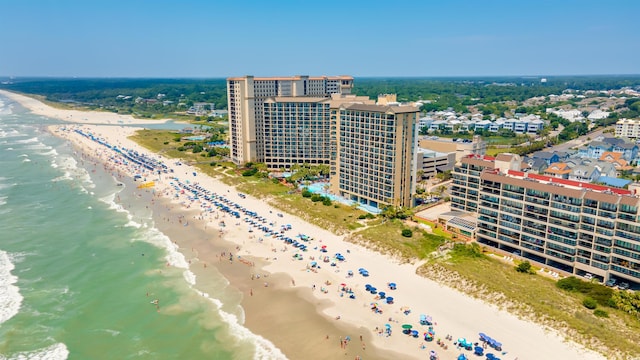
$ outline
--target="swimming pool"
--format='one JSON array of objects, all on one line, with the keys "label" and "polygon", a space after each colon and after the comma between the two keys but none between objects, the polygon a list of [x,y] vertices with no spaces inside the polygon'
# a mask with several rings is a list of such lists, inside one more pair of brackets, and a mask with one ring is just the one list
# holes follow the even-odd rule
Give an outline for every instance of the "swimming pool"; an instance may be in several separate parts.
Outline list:
[{"label": "swimming pool", "polygon": [[326,189],[328,190],[329,184],[325,182],[318,182],[305,185],[300,186],[301,189],[306,188],[311,192],[315,194],[319,194],[325,196],[334,201],[350,206],[357,203],[359,209],[374,214],[380,214],[383,210],[378,208],[365,204],[358,203],[346,198],[332,194],[328,193]]}]

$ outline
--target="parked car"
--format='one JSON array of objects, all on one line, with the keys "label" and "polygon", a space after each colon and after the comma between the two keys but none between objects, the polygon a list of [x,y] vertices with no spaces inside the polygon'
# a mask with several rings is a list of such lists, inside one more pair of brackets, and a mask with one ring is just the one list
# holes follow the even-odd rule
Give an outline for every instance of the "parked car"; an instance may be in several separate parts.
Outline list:
[{"label": "parked car", "polygon": [[590,273],[586,273],[584,276],[585,279],[587,280],[591,280],[593,279],[593,275]]},{"label": "parked car", "polygon": [[629,288],[629,284],[625,282],[623,282],[619,284],[618,287],[621,290],[628,290]]},{"label": "parked car", "polygon": [[610,287],[614,287],[616,285],[617,281],[614,279],[608,279],[610,280],[606,281],[605,285]]}]

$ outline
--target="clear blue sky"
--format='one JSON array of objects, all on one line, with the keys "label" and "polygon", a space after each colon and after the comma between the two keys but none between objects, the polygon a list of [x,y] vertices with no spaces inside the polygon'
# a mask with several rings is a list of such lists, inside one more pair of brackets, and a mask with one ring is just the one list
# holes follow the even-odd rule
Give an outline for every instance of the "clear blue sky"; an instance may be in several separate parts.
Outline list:
[{"label": "clear blue sky", "polygon": [[250,74],[258,76],[293,75],[415,76],[561,75],[580,74],[640,74],[640,0],[414,0],[360,1],[356,0],[210,1],[183,0],[179,1],[107,0],[0,0],[0,75],[17,76],[138,77],[224,77]]}]

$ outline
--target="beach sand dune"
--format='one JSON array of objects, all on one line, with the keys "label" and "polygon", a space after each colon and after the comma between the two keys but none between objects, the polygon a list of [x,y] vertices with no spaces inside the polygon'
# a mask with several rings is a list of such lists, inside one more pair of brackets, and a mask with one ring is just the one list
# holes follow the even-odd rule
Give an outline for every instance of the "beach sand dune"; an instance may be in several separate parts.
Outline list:
[{"label": "beach sand dune", "polygon": [[[502,350],[487,349],[502,359],[604,359],[604,357],[563,338],[561,334],[543,328],[448,287],[416,275],[416,265],[401,263],[392,258],[344,241],[343,236],[338,236],[290,214],[277,215],[278,211],[259,199],[240,195],[232,188],[213,178],[200,174],[197,169],[165,159],[174,176],[184,183],[188,180],[256,212],[277,229],[284,224],[292,225],[287,236],[302,234],[312,237],[305,253],[272,237],[268,237],[245,222],[220,211],[207,212],[202,200],[193,200],[176,192],[168,176],[146,175],[157,184],[153,189],[139,190],[158,195],[154,216],[188,221],[188,226],[175,222],[162,225],[157,221],[160,229],[177,242],[186,257],[193,260],[191,265],[198,278],[206,277],[207,271],[221,271],[242,294],[246,327],[272,341],[290,358],[334,359],[360,356],[364,359],[412,359],[427,358],[431,350],[437,351],[440,359],[456,359],[460,353],[475,357],[470,351],[457,349],[454,343],[460,337],[477,343],[482,332],[502,342]],[[111,144],[148,152],[127,138],[137,129],[130,127],[87,125],[73,125],[106,139]],[[69,140],[80,150],[109,164],[107,149],[67,128],[55,127],[52,132]],[[436,337],[442,339],[447,348],[421,340],[428,327],[419,323],[421,313],[431,316]],[[66,115],[39,102],[9,95],[27,107],[35,107],[42,115],[60,118]],[[366,290],[366,285],[372,285],[395,299],[392,305]],[[420,333],[416,339],[402,333],[402,324],[409,324]],[[330,259],[327,264],[322,260],[325,255],[332,257],[336,253],[344,254],[345,261]],[[392,330],[391,337],[376,331],[384,328],[388,323]],[[339,343],[347,336],[351,339],[345,350]],[[367,268],[369,277],[359,275],[358,268]],[[355,299],[350,298],[342,288],[352,289]],[[395,291],[388,288],[390,281],[397,284]],[[132,176],[132,169],[118,169]],[[79,116],[89,118],[92,113],[85,113]],[[319,252],[326,245],[327,253]],[[450,334],[453,340],[444,340]],[[228,260],[230,252],[234,262]],[[147,155],[159,158],[155,153]]]}]

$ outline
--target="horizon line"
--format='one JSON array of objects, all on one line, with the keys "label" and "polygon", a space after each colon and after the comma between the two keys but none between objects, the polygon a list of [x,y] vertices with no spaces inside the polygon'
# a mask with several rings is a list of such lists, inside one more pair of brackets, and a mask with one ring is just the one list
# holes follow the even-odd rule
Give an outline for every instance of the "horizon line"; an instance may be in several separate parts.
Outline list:
[{"label": "horizon line", "polygon": [[[611,73],[609,74],[604,73],[602,74],[565,74],[557,75],[530,74],[512,75],[414,75],[349,75],[360,78],[404,78],[408,79],[451,78],[548,78],[571,77],[640,77],[640,73],[618,74]],[[166,77],[152,76],[66,76],[44,75],[23,75],[19,76],[11,75],[0,75],[0,78],[5,79],[74,79],[78,80],[93,79],[101,79],[105,80],[112,79],[140,79],[193,80],[208,80],[212,79],[219,80],[225,80],[229,77],[236,77],[234,76],[214,76],[210,77],[198,76],[182,76],[176,77],[170,76]],[[316,75],[320,77],[325,75]],[[301,75],[296,74],[291,76]]]}]

